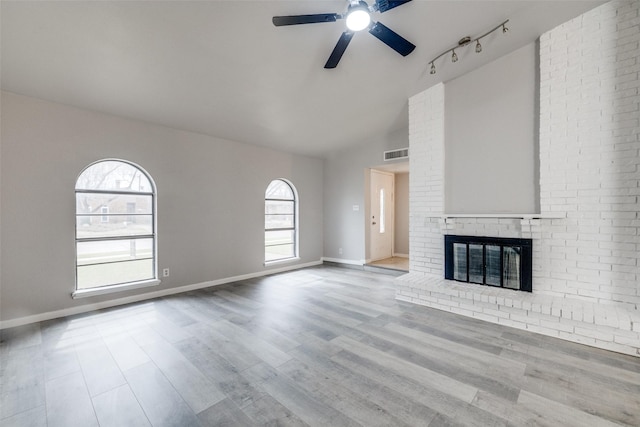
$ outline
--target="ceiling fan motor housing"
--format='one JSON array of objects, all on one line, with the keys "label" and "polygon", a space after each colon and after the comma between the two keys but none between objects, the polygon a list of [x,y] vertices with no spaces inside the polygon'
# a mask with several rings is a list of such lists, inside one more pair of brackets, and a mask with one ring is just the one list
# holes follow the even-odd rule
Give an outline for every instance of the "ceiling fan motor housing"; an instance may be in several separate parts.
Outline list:
[{"label": "ceiling fan motor housing", "polygon": [[365,1],[359,0],[361,1],[353,2],[353,1],[349,3],[348,9],[348,13],[349,13],[353,10],[357,9],[361,9],[367,11],[369,13],[370,9],[368,5]]}]

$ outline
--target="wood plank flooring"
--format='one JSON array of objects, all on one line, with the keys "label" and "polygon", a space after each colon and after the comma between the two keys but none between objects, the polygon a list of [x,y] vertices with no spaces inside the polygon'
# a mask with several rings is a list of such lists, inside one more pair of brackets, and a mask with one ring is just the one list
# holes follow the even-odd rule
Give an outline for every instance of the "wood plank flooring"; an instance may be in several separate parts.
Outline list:
[{"label": "wood plank flooring", "polygon": [[336,267],[320,266],[2,331],[0,378],[0,426],[17,426],[305,426],[640,426],[640,358],[617,354],[422,307],[395,301],[392,276]]},{"label": "wood plank flooring", "polygon": [[375,267],[379,267],[402,271],[409,272],[409,258],[401,257],[397,257],[393,257],[371,262],[367,265]]}]

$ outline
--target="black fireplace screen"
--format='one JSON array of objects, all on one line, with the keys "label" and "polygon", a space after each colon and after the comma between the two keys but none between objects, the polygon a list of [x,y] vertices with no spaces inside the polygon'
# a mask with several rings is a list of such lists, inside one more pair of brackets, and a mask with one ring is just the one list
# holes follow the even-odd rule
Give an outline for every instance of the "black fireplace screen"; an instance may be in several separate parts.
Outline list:
[{"label": "black fireplace screen", "polygon": [[445,235],[445,279],[531,292],[532,288],[532,239],[527,239],[480,237]]}]

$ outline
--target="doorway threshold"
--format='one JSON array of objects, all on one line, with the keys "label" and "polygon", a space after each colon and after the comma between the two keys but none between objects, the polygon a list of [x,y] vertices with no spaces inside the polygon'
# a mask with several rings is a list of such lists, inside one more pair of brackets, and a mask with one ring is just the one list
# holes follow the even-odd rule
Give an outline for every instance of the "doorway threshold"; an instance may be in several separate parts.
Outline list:
[{"label": "doorway threshold", "polygon": [[387,274],[400,273],[405,273],[409,272],[409,259],[402,257],[391,257],[385,259],[374,261],[365,265],[365,270],[381,272],[382,273],[387,272]]}]

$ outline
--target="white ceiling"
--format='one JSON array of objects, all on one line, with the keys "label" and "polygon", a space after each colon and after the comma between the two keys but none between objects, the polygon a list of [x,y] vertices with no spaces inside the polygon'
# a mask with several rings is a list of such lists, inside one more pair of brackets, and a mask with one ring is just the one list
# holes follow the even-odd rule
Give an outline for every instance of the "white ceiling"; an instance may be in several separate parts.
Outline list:
[{"label": "white ceiling", "polygon": [[[1,85],[3,90],[200,133],[315,156],[376,137],[384,137],[407,125],[407,98],[439,82],[450,80],[535,40],[542,33],[604,1],[433,1],[417,0],[373,17],[418,46],[413,53],[404,58],[365,31],[355,35],[336,70],[322,68],[344,28],[344,21],[275,28],[270,19],[275,15],[345,12],[346,0],[250,1],[1,1]],[[508,36],[497,31],[483,41],[484,52],[476,54],[472,46],[458,51],[460,61],[452,64],[447,56],[436,63],[438,74],[429,75],[428,62],[436,55],[453,46],[461,37],[480,35],[506,19],[510,19]]]}]

